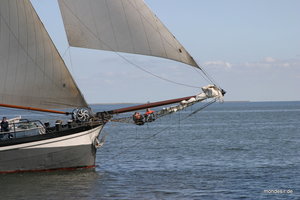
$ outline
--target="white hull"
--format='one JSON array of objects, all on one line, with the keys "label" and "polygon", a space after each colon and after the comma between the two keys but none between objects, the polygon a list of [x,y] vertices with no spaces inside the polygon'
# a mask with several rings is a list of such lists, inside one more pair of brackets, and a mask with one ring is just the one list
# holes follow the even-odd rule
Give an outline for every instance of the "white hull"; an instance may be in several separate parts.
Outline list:
[{"label": "white hull", "polygon": [[56,135],[52,138],[39,140],[30,142],[25,142],[18,144],[4,146],[0,147],[0,173],[18,172],[27,171],[37,171],[72,168],[85,167],[95,167],[95,158],[96,152],[95,143],[104,125],[100,125],[94,128],[76,133],[63,136]]}]

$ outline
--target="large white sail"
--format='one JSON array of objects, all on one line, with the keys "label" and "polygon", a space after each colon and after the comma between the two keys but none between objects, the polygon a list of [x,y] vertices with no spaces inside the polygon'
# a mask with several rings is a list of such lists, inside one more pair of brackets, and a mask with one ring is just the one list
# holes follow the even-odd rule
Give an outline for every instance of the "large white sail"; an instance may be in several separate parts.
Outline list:
[{"label": "large white sail", "polygon": [[58,52],[40,20],[33,8],[29,0],[1,0],[0,3],[0,104],[6,104],[44,108],[83,107],[87,105]]},{"label": "large white sail", "polygon": [[178,61],[197,67],[199,67],[191,56],[148,7],[143,0],[59,0],[59,3],[69,43],[71,46],[96,49],[130,53],[147,55],[166,58]]}]

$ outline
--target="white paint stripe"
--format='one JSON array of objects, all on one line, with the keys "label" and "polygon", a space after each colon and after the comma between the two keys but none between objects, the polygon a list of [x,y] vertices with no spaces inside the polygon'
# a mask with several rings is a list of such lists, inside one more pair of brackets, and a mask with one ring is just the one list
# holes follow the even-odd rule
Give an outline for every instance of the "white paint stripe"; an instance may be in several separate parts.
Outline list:
[{"label": "white paint stripe", "polygon": [[92,144],[92,143],[96,137],[98,137],[99,134],[103,126],[100,126],[93,129],[86,131],[61,137],[53,138],[40,141],[31,142],[27,143],[14,145],[10,146],[0,147],[0,151],[18,149],[22,148],[22,149],[43,148],[59,147],[76,146],[81,145]]}]

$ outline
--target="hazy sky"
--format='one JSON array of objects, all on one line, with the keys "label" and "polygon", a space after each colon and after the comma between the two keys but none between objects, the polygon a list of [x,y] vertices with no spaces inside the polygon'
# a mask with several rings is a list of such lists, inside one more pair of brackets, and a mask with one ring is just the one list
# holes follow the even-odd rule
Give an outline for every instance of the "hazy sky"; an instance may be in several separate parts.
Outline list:
[{"label": "hazy sky", "polygon": [[[300,100],[300,38],[300,0],[294,0],[161,0],[144,0],[149,6],[203,68],[213,77],[216,82],[228,92],[224,100],[276,101],[293,100]],[[114,53],[109,52],[76,48],[69,48],[65,34],[59,9],[56,0],[31,0],[59,51],[62,55],[80,89],[89,103],[140,102],[154,101],[193,95],[199,93],[200,89],[181,86],[166,82],[148,74],[131,65]],[[130,60],[157,75],[174,81],[200,87],[209,84],[193,68],[186,65],[165,59],[124,54]]]}]

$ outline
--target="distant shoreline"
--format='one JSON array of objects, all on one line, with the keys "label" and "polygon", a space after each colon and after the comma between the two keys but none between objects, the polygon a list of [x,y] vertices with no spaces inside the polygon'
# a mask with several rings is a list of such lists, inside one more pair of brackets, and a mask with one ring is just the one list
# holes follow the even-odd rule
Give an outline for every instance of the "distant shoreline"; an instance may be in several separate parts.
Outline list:
[{"label": "distant shoreline", "polygon": [[[269,103],[274,102],[300,102],[300,100],[288,101],[252,101],[246,100],[243,100],[239,101],[224,101],[224,103],[264,103],[271,102]],[[115,105],[124,104],[122,105],[126,104],[124,105],[129,104],[127,105],[136,104],[145,104],[145,102],[141,102],[137,103],[138,102],[132,103],[128,103],[129,102],[125,103],[92,103],[89,105]]]}]

